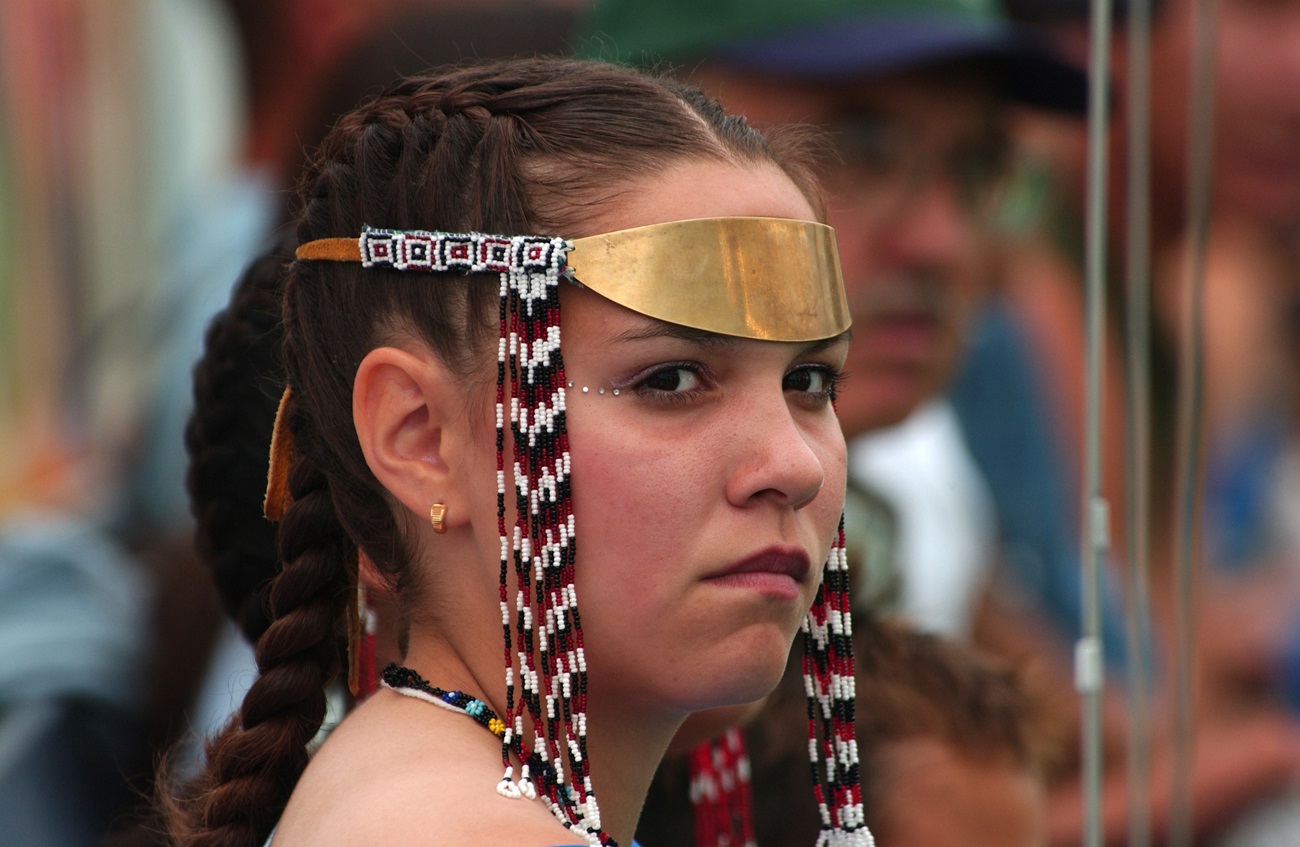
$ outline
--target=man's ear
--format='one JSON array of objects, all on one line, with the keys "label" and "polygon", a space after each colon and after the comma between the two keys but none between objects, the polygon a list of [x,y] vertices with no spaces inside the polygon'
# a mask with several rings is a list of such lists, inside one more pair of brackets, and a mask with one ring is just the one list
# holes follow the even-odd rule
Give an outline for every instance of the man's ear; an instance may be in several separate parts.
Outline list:
[{"label": "man's ear", "polygon": [[453,377],[432,353],[410,351],[395,347],[381,347],[368,352],[358,368],[353,387],[353,418],[363,455],[381,485],[423,521],[434,501],[447,504],[449,515],[466,515],[446,455],[446,428],[456,415],[464,415],[460,389]]}]

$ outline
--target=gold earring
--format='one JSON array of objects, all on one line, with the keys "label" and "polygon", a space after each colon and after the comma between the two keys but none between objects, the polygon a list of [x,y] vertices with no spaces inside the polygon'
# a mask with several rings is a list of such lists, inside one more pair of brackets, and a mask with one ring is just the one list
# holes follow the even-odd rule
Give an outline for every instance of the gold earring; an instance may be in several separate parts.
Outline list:
[{"label": "gold earring", "polygon": [[435,533],[441,534],[445,534],[447,528],[444,522],[447,508],[444,504],[436,503],[431,506],[430,513],[430,520]]}]

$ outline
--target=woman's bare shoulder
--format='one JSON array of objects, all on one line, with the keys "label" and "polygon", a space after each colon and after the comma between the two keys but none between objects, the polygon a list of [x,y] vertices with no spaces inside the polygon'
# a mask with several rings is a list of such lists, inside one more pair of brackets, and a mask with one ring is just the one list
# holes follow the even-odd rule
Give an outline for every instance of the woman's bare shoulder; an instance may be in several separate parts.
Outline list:
[{"label": "woman's bare shoulder", "polygon": [[386,700],[368,703],[339,725],[313,758],[294,791],[277,829],[273,847],[353,845],[360,843],[428,845],[508,844],[529,847],[570,844],[575,840],[540,802],[502,798],[495,789],[503,771],[497,739],[464,717],[432,708],[422,702]]}]

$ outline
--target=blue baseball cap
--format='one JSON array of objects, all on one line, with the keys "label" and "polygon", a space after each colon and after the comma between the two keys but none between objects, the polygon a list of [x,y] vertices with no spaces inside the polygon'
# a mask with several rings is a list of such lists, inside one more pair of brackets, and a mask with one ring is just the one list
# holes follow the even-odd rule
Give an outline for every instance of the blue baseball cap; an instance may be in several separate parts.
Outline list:
[{"label": "blue baseball cap", "polygon": [[995,0],[595,0],[582,20],[582,55],[642,65],[663,64],[685,65],[704,60],[721,62],[743,71],[804,81],[842,82],[963,61],[985,62],[999,74],[1006,96],[1029,105],[1082,115],[1087,109],[1087,79],[1082,70],[1057,57],[1037,35],[1004,19]]}]

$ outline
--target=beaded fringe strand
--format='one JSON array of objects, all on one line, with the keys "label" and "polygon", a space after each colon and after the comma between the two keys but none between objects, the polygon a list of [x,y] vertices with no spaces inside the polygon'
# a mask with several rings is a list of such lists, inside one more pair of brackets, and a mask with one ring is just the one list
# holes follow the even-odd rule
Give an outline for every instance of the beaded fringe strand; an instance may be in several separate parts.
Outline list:
[{"label": "beaded fringe strand", "polygon": [[[591,844],[614,844],[603,828],[590,776],[586,745],[587,676],[574,576],[576,549],[569,477],[571,466],[565,416],[565,374],[560,350],[559,285],[568,246],[563,240],[519,237],[513,252],[523,260],[501,274],[500,340],[498,348],[497,436],[498,454],[498,524],[501,548],[501,599],[507,682],[507,727],[503,740],[504,775],[497,789],[505,796],[540,797],[562,823]],[[509,377],[509,421],[513,445],[516,520],[511,534],[506,533],[504,433],[507,369]],[[511,564],[517,585],[513,634],[507,586]],[[524,746],[524,710],[535,727],[531,755]],[[511,752],[520,762],[520,778],[514,781]],[[516,693],[514,658],[521,682]]]},{"label": "beaded fringe strand", "polygon": [[[565,375],[560,351],[559,280],[565,273],[569,243],[559,238],[364,229],[359,244],[363,267],[383,266],[416,271],[455,271],[500,274],[500,295],[496,406],[497,503],[500,544],[500,593],[507,703],[502,736],[503,777],[496,790],[507,797],[541,798],[560,822],[591,845],[617,845],[604,831],[591,783],[586,748],[586,666],[574,578],[574,525],[569,484],[570,462],[565,417]],[[516,518],[513,528],[507,532],[505,444],[507,375]],[[513,626],[508,585],[512,569],[517,582]],[[525,711],[534,730],[531,748],[525,741]],[[512,758],[521,764],[516,781]]]},{"label": "beaded fringe strand", "polygon": [[689,763],[690,783],[690,797],[694,814],[695,847],[756,847],[753,824],[750,783],[751,769],[742,731],[733,727],[716,738],[698,745],[691,751]]},{"label": "beaded fringe strand", "polygon": [[822,583],[802,627],[804,647],[803,674],[807,705],[810,770],[822,825],[817,847],[874,847],[875,841],[864,820],[854,716],[855,690],[848,564],[844,546],[844,520],[841,515],[839,530],[826,564]]}]

